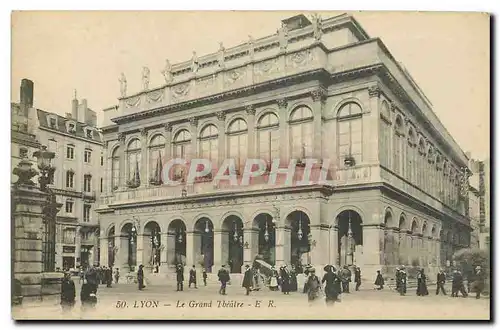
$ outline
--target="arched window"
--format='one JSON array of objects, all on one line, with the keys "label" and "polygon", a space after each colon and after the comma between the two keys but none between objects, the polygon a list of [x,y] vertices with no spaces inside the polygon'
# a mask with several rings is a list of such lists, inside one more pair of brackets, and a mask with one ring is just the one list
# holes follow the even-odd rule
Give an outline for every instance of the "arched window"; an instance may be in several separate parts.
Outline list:
[{"label": "arched window", "polygon": [[380,131],[380,162],[382,166],[389,167],[390,165],[390,155],[392,154],[391,150],[390,135],[391,131],[390,130],[391,125],[390,118],[390,112],[388,103],[384,100],[381,106]]},{"label": "arched window", "polygon": [[401,175],[404,173],[403,166],[403,158],[404,136],[404,126],[402,118],[399,116],[397,116],[395,122],[394,146],[394,153],[393,170],[397,173]]},{"label": "arched window", "polygon": [[212,124],[206,126],[201,130],[200,139],[200,153],[202,158],[212,161],[212,168],[217,168],[218,164],[218,130],[216,126]]},{"label": "arched window", "polygon": [[414,131],[412,127],[410,127],[408,131],[408,136],[407,138],[408,140],[407,159],[406,176],[409,181],[413,183],[415,182],[415,162],[416,152],[415,147],[416,143],[416,139]]},{"label": "arched window", "polygon": [[234,119],[229,126],[227,134],[228,134],[228,153],[229,157],[233,158],[235,162],[237,170],[241,173],[243,169],[247,155],[248,143],[247,138],[248,134],[248,130],[246,122],[242,119]]},{"label": "arched window", "polygon": [[266,113],[260,117],[257,127],[258,132],[257,137],[257,145],[258,149],[257,153],[260,158],[261,159],[266,161],[269,166],[273,159],[279,158],[279,124],[278,117],[273,113]]},{"label": "arched window", "polygon": [[418,148],[418,153],[419,153],[417,165],[418,175],[418,186],[422,189],[424,189],[425,179],[425,168],[426,158],[425,153],[426,155],[425,144],[423,138],[420,138]]},{"label": "arched window", "polygon": [[[191,141],[192,137],[189,131],[184,129],[176,133],[173,140],[173,158],[182,159],[186,160],[190,158],[191,154]],[[183,165],[173,165],[173,180],[177,180],[181,179],[182,175],[182,171],[184,167]]]},{"label": "arched window", "polygon": [[141,143],[139,139],[134,139],[130,141],[127,147],[128,169],[128,186],[132,188],[138,187],[140,184],[141,177],[140,179],[141,157]]},{"label": "arched window", "polygon": [[120,182],[120,160],[119,147],[117,147],[112,151],[111,158],[111,174],[112,172],[111,181],[111,186],[113,191],[118,189]]},{"label": "arched window", "polygon": [[357,103],[351,102],[343,105],[338,112],[338,146],[339,164],[342,165],[347,157],[352,157],[356,163],[361,162],[362,160],[362,109]]},{"label": "arched window", "polygon": [[163,156],[164,158],[165,143],[166,141],[163,135],[157,134],[150,140],[149,147],[149,178],[151,184],[160,184],[162,180],[162,170],[164,162]]},{"label": "arched window", "polygon": [[291,158],[301,160],[312,156],[313,122],[313,116],[312,111],[307,107],[301,106],[295,109],[294,109],[290,116],[290,122],[289,120],[290,131]]}]

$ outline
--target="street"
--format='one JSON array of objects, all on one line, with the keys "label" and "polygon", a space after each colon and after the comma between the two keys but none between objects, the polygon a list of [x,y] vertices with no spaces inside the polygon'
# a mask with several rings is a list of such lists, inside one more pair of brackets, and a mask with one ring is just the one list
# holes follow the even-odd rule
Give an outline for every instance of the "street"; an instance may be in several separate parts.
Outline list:
[{"label": "street", "polygon": [[43,306],[27,308],[13,308],[12,314],[14,318],[31,319],[151,319],[295,319],[324,319],[339,320],[376,319],[381,320],[424,319],[467,319],[486,320],[490,318],[488,298],[477,300],[470,296],[466,298],[453,298],[449,296],[435,295],[435,287],[429,287],[429,296],[417,297],[414,289],[410,289],[405,297],[387,288],[382,291],[373,290],[371,284],[366,284],[360,291],[341,295],[341,301],[332,306],[326,307],[323,298],[310,307],[306,295],[296,292],[286,295],[279,292],[271,292],[266,287],[263,291],[253,292],[247,297],[239,284],[227,286],[227,296],[218,295],[218,286],[214,283],[209,283],[208,287],[188,288],[186,284],[183,292],[176,292],[175,283],[163,285],[151,285],[140,292],[135,284],[119,284],[109,288],[101,284],[98,291],[98,304],[96,310],[82,314],[79,298],[79,285],[76,279],[77,295],[77,303],[71,313],[63,315],[60,306]]}]

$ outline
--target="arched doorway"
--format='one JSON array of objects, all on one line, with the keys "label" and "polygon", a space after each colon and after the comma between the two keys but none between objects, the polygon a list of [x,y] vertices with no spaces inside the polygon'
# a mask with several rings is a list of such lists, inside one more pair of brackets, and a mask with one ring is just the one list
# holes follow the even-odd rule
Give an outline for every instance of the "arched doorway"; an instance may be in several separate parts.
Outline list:
[{"label": "arched doorway", "polygon": [[122,258],[122,265],[128,265],[130,271],[135,271],[136,264],[137,260],[137,228],[131,223],[127,223],[122,227],[121,232],[121,243],[120,250],[122,251],[121,255],[124,260]]},{"label": "arched doorway", "polygon": [[115,255],[116,251],[115,246],[115,226],[111,227],[107,234],[108,250],[108,267],[112,267],[115,263]]},{"label": "arched doorway", "polygon": [[420,266],[418,256],[418,226],[416,220],[413,220],[412,223],[410,231],[411,236],[410,255],[411,259],[409,261],[410,265],[415,267],[416,266]]},{"label": "arched doorway", "polygon": [[399,253],[398,264],[401,265],[407,264],[408,260],[407,249],[407,242],[406,235],[407,227],[406,218],[404,214],[401,214],[399,220],[399,245],[398,249]]},{"label": "arched doorway", "polygon": [[276,232],[275,219],[269,214],[265,213],[261,213],[256,216],[253,221],[253,227],[258,229],[258,255],[266,262],[271,265],[275,265],[276,259],[275,251],[276,237]]},{"label": "arched doorway", "polygon": [[360,215],[356,211],[350,210],[344,210],[337,216],[338,230],[338,236],[339,266],[346,266],[355,265],[357,261],[361,261],[363,240],[362,220]]},{"label": "arched doorway", "polygon": [[395,264],[398,258],[397,255],[397,251],[394,247],[395,243],[395,239],[393,229],[393,217],[392,213],[390,209],[386,209],[384,219],[384,231],[383,260],[385,266],[390,266]]},{"label": "arched doorway", "polygon": [[205,217],[203,217],[196,221],[194,228],[194,250],[195,264],[200,265],[206,269],[207,273],[212,272],[213,261],[214,245],[213,224],[211,220]]},{"label": "arched doorway", "polygon": [[230,215],[223,221],[222,228],[222,237],[221,252],[222,262],[228,265],[231,273],[241,273],[241,268],[243,264],[243,221],[238,217],[234,215]]},{"label": "arched doorway", "polygon": [[[303,211],[294,211],[288,215],[286,221],[287,226],[291,229],[290,243],[290,256],[291,264],[296,268],[298,272],[302,272],[303,265],[311,263],[310,253],[311,249],[310,240],[311,240],[310,233],[310,219]],[[307,259],[303,258],[307,255]]]},{"label": "arched doorway", "polygon": [[154,221],[151,221],[146,224],[144,228],[143,239],[143,260],[145,268],[150,270],[151,272],[158,273],[161,265],[161,248],[162,244],[161,239],[161,232],[160,227],[158,223]]},{"label": "arched doorway", "polygon": [[185,265],[186,261],[186,226],[184,222],[180,219],[176,219],[171,221],[168,227],[167,232],[167,242],[166,246],[167,252],[167,259],[166,261],[168,265],[174,265],[180,264]]}]

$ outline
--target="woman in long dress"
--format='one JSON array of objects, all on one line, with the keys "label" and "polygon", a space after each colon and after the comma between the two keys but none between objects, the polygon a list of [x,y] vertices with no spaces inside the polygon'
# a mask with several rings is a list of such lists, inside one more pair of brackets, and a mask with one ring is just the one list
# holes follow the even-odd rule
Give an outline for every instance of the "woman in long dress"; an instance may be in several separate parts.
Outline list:
[{"label": "woman in long dress", "polygon": [[309,304],[311,305],[315,303],[321,295],[321,283],[318,277],[316,276],[314,268],[310,268],[308,272],[309,275],[306,283],[308,299]]},{"label": "woman in long dress", "polygon": [[417,296],[424,296],[428,295],[428,291],[426,281],[426,276],[424,273],[424,269],[421,269],[417,276]]},{"label": "woman in long dress", "polygon": [[325,299],[327,305],[333,305],[338,299],[338,295],[341,293],[338,291],[339,287],[338,284],[340,281],[335,272],[336,271],[334,267],[329,265],[324,268],[326,273],[323,277],[321,284],[326,282],[325,289]]},{"label": "woman in long dress", "polygon": [[278,274],[274,267],[272,267],[272,274],[270,278],[270,282],[269,287],[271,291],[276,291],[279,289],[278,286]]}]

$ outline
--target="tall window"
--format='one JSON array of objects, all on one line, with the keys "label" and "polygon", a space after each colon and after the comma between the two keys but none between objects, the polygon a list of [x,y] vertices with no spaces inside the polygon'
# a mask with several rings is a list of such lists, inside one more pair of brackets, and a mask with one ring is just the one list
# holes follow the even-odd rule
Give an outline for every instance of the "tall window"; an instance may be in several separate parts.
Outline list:
[{"label": "tall window", "polygon": [[279,140],[279,121],[277,116],[273,113],[267,113],[259,118],[257,128],[258,132],[257,137],[258,138],[257,145],[258,149],[257,153],[261,160],[265,160],[270,167],[273,159],[279,158],[279,149],[280,145]]},{"label": "tall window", "polygon": [[73,208],[74,202],[69,200],[67,200],[65,205],[65,209],[66,213],[72,214],[73,212]]},{"label": "tall window", "polygon": [[338,113],[338,147],[339,163],[340,165],[344,164],[344,160],[349,156],[351,157],[358,163],[362,161],[362,109],[357,103],[349,102],[342,106]]},{"label": "tall window", "polygon": [[381,107],[380,132],[380,163],[384,166],[389,168],[390,162],[390,155],[393,153],[391,152],[390,135],[391,131],[390,130],[391,126],[389,104],[385,101],[383,101]]},{"label": "tall window", "polygon": [[91,150],[87,149],[85,149],[84,154],[84,162],[87,163],[91,163]]},{"label": "tall window", "polygon": [[415,183],[415,173],[414,175],[415,167],[415,156],[416,154],[415,149],[416,141],[414,132],[412,128],[410,128],[408,132],[408,140],[407,165],[406,172],[407,172],[406,176],[409,181],[413,183]]},{"label": "tall window", "polygon": [[212,124],[209,124],[202,129],[200,136],[200,153],[202,158],[210,160],[212,163],[212,168],[217,168],[218,164],[218,130],[216,126]]},{"label": "tall window", "polygon": [[74,172],[71,170],[70,170],[66,172],[66,187],[69,188],[74,188]]},{"label": "tall window", "polygon": [[404,173],[403,168],[403,160],[402,162],[403,157],[404,135],[404,126],[402,118],[399,116],[397,116],[395,122],[394,146],[394,153],[393,170],[397,173],[401,175]]},{"label": "tall window", "polygon": [[426,155],[425,144],[422,138],[419,140],[418,151],[419,156],[418,154],[417,168],[418,182],[418,186],[422,189],[424,189],[425,177],[425,171],[424,171],[426,159]]},{"label": "tall window", "polygon": [[[173,154],[174,158],[184,159],[186,160],[190,158],[191,154],[191,135],[189,131],[185,129],[183,129],[176,134],[174,138],[173,145]],[[177,180],[181,178],[183,171],[184,166],[180,165],[175,165],[173,168],[174,177],[173,180]]]},{"label": "tall window", "polygon": [[87,174],[85,175],[84,176],[84,192],[90,192],[91,190],[91,179],[92,179],[91,175]]},{"label": "tall window", "polygon": [[118,189],[119,185],[120,175],[120,164],[119,147],[117,147],[112,151],[111,162],[111,186],[113,191],[117,189]]},{"label": "tall window", "polygon": [[242,119],[236,119],[229,125],[228,132],[228,153],[229,157],[233,158],[235,162],[236,168],[241,174],[246,161],[248,144],[247,143],[248,130],[246,122]]},{"label": "tall window", "polygon": [[295,109],[291,114],[289,123],[290,127],[291,156],[294,159],[303,160],[304,158],[308,158],[312,156],[313,138],[313,115],[311,110],[308,107],[302,106]]},{"label": "tall window", "polygon": [[128,165],[128,174],[127,176],[130,183],[136,185],[140,183],[141,153],[141,144],[139,139],[133,139],[128,145],[127,151]]},{"label": "tall window", "polygon": [[69,159],[74,159],[74,146],[70,145],[68,145],[66,149],[66,158]]},{"label": "tall window", "polygon": [[164,160],[165,140],[164,136],[160,134],[157,134],[150,140],[148,152],[149,152],[149,174],[150,182],[155,183],[159,183],[162,177],[162,169],[164,164]]},{"label": "tall window", "polygon": [[90,222],[91,205],[89,204],[84,204],[83,211],[83,221],[86,222]]},{"label": "tall window", "polygon": [[68,244],[75,244],[75,235],[76,231],[73,229],[64,229],[63,234],[63,243]]}]

